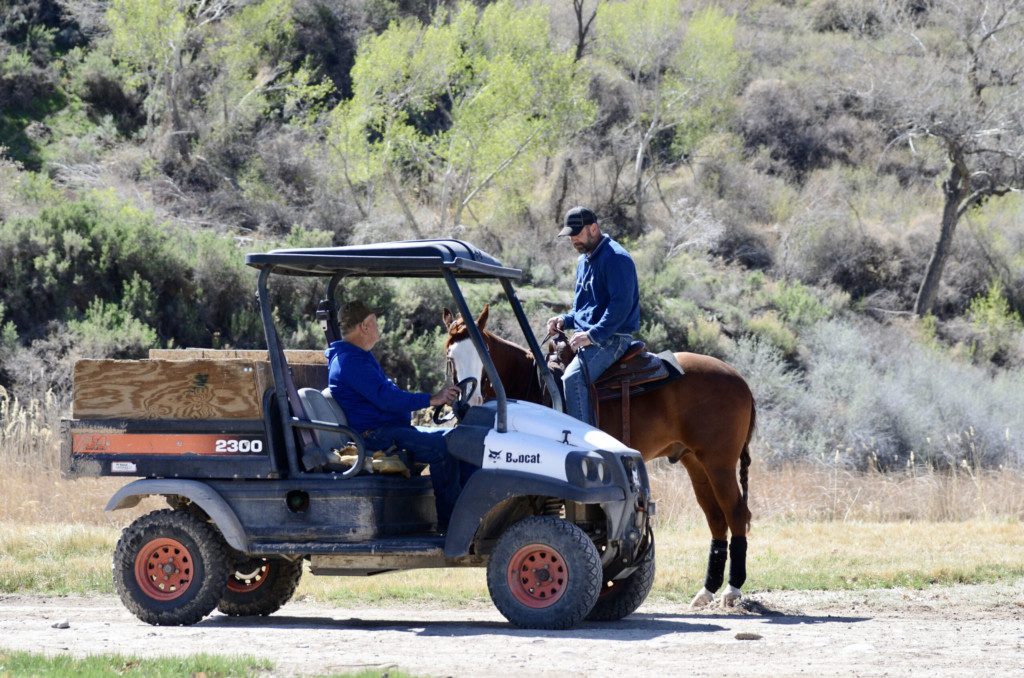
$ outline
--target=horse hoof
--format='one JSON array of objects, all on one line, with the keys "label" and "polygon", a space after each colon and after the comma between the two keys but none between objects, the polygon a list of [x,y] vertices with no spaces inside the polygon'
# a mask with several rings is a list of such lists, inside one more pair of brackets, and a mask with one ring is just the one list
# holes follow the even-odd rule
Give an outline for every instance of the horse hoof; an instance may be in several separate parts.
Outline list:
[{"label": "horse hoof", "polygon": [[728,608],[737,606],[742,599],[742,594],[741,590],[730,585],[728,585],[726,590],[723,594],[721,599],[722,607]]},{"label": "horse hoof", "polygon": [[690,608],[698,608],[706,606],[713,602],[714,598],[714,594],[705,588],[700,591],[693,599],[690,604]]}]

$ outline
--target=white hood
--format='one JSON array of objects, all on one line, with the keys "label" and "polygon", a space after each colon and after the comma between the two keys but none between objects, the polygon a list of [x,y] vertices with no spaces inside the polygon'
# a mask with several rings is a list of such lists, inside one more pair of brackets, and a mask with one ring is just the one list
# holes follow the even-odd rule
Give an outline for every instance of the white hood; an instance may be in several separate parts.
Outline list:
[{"label": "white hood", "polygon": [[513,470],[535,474],[566,481],[565,458],[570,452],[601,450],[619,453],[639,453],[606,433],[567,415],[537,404],[510,400],[507,407],[507,433],[500,433],[492,429],[485,438],[485,448],[482,466],[483,470]]}]

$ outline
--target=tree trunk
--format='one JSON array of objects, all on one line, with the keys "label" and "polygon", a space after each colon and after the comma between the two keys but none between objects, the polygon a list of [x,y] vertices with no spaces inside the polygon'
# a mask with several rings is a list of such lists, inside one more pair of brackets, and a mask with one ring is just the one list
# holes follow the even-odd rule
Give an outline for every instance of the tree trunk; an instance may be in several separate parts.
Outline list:
[{"label": "tree trunk", "polygon": [[584,0],[573,0],[573,9],[577,25],[576,46],[575,50],[574,61],[578,62],[582,59],[587,43],[588,32],[596,15],[597,8],[592,12],[589,18],[584,22],[583,16],[584,4]]},{"label": "tree trunk", "polygon": [[963,192],[961,184],[964,178],[958,163],[954,161],[949,176],[943,185],[945,200],[939,237],[936,242],[915,302],[914,313],[919,317],[930,313],[933,307],[941,278],[949,253],[958,222],[960,203]]},{"label": "tree trunk", "polygon": [[402,193],[400,184],[390,167],[386,167],[384,172],[386,181],[391,189],[392,193],[398,202],[407,222],[412,229],[416,239],[422,239],[423,236],[419,226],[410,208]]},{"label": "tree trunk", "polygon": [[169,99],[169,107],[171,135],[170,144],[178,156],[178,160],[185,166],[190,162],[190,130],[186,128],[179,104],[182,75],[184,71],[183,54],[181,46],[176,46],[168,79],[167,95]]},{"label": "tree trunk", "polygon": [[634,173],[635,171],[634,197],[636,205],[636,214],[637,220],[641,227],[645,225],[645,220],[643,210],[644,185],[643,180],[643,162],[648,146],[656,131],[659,123],[659,117],[656,113],[648,128],[643,134],[640,141],[635,158]]}]

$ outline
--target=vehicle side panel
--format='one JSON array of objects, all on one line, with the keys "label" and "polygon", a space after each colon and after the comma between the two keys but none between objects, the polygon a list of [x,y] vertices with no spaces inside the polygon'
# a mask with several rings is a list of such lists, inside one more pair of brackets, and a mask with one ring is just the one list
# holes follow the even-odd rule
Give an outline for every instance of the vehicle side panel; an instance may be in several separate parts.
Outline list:
[{"label": "vehicle side panel", "polygon": [[522,472],[481,470],[473,474],[460,494],[449,527],[445,544],[445,557],[453,558],[466,555],[484,516],[496,505],[509,498],[519,496],[543,496],[590,504],[602,504],[625,501],[626,497],[622,487],[613,485],[597,488],[583,488],[571,485],[566,482]]},{"label": "vehicle side panel", "polygon": [[271,446],[262,420],[74,420],[62,421],[62,469],[66,477],[118,475],[130,476],[209,479],[214,478],[271,478],[280,474],[271,454]]}]

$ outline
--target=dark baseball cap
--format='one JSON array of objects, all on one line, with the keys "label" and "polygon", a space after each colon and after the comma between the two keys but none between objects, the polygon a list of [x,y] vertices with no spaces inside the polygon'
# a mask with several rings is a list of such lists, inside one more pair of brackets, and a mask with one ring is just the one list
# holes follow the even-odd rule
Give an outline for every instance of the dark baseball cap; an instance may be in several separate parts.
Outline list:
[{"label": "dark baseball cap", "polygon": [[590,224],[597,223],[597,217],[589,208],[578,206],[569,210],[566,214],[564,220],[564,227],[559,231],[558,236],[578,235],[583,228]]},{"label": "dark baseball cap", "polygon": [[375,315],[378,313],[369,307],[363,302],[359,300],[354,300],[344,305],[340,313],[340,319],[341,329],[343,333],[347,333],[353,329],[371,315]]}]

